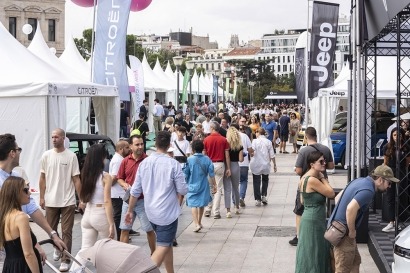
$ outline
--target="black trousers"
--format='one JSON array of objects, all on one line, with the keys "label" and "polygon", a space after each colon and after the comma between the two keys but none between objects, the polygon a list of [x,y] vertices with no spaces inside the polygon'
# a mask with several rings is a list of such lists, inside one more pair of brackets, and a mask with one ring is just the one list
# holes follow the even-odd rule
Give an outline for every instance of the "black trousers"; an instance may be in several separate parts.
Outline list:
[{"label": "black trousers", "polygon": [[117,239],[119,242],[121,232],[120,227],[119,229],[121,219],[122,207],[123,202],[122,198],[111,198],[113,210],[113,216],[117,234]]}]

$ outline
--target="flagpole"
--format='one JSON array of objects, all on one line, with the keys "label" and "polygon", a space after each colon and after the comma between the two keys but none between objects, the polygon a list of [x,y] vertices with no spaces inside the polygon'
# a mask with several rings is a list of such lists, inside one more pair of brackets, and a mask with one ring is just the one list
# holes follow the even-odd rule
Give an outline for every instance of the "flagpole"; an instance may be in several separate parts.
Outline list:
[{"label": "flagpole", "polygon": [[[93,11],[93,18],[92,37],[91,46],[90,51],[91,49],[91,63],[90,67],[91,71],[90,76],[90,82],[93,82],[94,68],[93,61],[94,63],[94,40],[95,38],[94,33],[96,21],[96,8],[97,0],[94,0]],[[88,134],[90,134],[91,128],[91,111],[92,99],[90,96],[89,100],[88,115],[88,120],[87,118],[88,124]]]},{"label": "flagpole", "polygon": [[306,38],[305,57],[305,105],[305,117],[306,125],[310,124],[309,123],[309,117],[308,98],[309,84],[308,80],[309,66],[309,41],[309,23],[310,19],[309,14],[309,2],[312,0],[308,0],[307,3],[307,20],[306,31],[307,33]]}]

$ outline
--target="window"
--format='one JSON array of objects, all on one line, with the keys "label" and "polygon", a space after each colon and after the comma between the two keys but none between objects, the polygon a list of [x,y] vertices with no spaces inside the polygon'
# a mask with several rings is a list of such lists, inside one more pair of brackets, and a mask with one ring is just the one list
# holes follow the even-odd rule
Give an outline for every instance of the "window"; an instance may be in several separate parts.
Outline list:
[{"label": "window", "polygon": [[56,20],[54,19],[49,19],[48,22],[48,41],[53,42],[55,42],[56,26]]},{"label": "window", "polygon": [[287,65],[284,65],[283,68],[283,72],[287,72]]},{"label": "window", "polygon": [[221,63],[218,63],[218,70],[221,70]]},{"label": "window", "polygon": [[14,37],[16,37],[17,22],[17,18],[15,17],[9,17],[9,30],[10,34]]},{"label": "window", "polygon": [[281,72],[281,66],[279,64],[277,70],[279,72]]},{"label": "window", "polygon": [[37,25],[37,19],[35,18],[28,18],[28,24],[30,24],[31,25],[33,30],[32,31],[28,36],[28,40],[32,40],[36,31]]},{"label": "window", "polygon": [[209,70],[209,65],[210,64],[206,63],[206,70]]}]

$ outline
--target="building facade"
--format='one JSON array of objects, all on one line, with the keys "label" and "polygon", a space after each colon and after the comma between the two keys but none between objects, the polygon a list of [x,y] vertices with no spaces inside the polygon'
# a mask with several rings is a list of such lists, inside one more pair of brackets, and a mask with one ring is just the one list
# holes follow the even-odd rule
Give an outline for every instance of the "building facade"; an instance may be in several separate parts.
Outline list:
[{"label": "building facade", "polygon": [[[19,42],[26,46],[29,45],[39,24],[45,40],[49,47],[56,49],[56,54],[59,55],[64,51],[65,37],[65,0],[0,0],[0,21]],[[23,31],[23,26],[27,24],[31,25],[33,31],[29,34],[25,34]]]}]

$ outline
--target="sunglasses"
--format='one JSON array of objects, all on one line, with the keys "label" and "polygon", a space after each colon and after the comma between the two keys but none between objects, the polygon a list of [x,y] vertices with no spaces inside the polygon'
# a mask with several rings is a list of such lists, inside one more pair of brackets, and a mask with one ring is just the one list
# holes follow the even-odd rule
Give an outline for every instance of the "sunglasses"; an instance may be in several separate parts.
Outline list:
[{"label": "sunglasses", "polygon": [[326,161],[324,160],[319,160],[318,162],[322,165],[326,165]]},{"label": "sunglasses", "polygon": [[29,194],[30,189],[25,187],[24,189],[23,187],[23,190],[25,194]]},{"label": "sunglasses", "polygon": [[20,147],[16,148],[11,150],[15,151],[19,151],[21,153],[22,152],[22,148]]},{"label": "sunglasses", "polygon": [[389,186],[393,185],[392,184],[392,182],[388,180],[383,178],[384,181],[388,183]]}]

